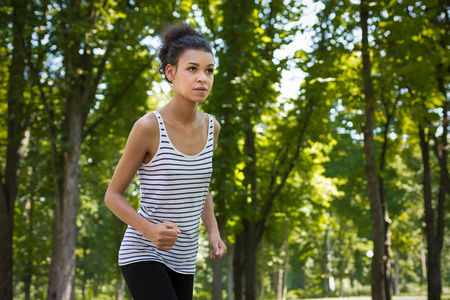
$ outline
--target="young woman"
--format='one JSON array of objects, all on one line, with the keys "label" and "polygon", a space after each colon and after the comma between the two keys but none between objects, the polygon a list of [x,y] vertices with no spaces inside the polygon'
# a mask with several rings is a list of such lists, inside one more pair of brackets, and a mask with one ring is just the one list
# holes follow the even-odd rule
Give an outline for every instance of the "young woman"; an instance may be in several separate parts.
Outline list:
[{"label": "young woman", "polygon": [[[105,204],[116,216],[129,225],[125,233],[119,252],[119,264],[130,292],[135,300],[146,299],[178,300],[193,299],[193,283],[198,245],[199,222],[201,218],[208,232],[211,247],[210,259],[220,259],[226,252],[226,247],[220,236],[213,210],[213,201],[208,190],[212,171],[212,156],[220,130],[219,124],[213,117],[198,110],[198,104],[203,102],[209,94],[213,85],[214,59],[211,47],[204,37],[187,25],[176,25],[166,28],[161,35],[163,43],[159,55],[161,63],[160,71],[173,86],[173,97],[169,103],[157,111],[146,114],[135,123],[127,141],[124,152],[117,166],[105,196]],[[137,170],[141,192],[140,208],[137,213],[125,198],[124,193],[134,176]]]}]

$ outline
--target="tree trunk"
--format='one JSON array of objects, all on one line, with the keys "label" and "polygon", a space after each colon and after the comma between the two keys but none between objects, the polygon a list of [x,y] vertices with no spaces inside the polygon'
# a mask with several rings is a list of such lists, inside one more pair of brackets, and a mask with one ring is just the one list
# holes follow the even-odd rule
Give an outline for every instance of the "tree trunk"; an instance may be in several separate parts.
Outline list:
[{"label": "tree trunk", "polygon": [[320,268],[321,274],[322,288],[323,288],[322,292],[322,296],[324,297],[328,297],[329,295],[329,269],[328,267],[329,263],[328,256],[329,252],[328,245],[328,229],[325,229],[324,235],[324,239],[321,246],[320,257]]},{"label": "tree trunk", "polygon": [[342,236],[344,231],[343,225],[344,221],[341,221],[339,227],[338,243],[337,254],[339,258],[337,266],[337,270],[339,279],[339,285],[340,283],[339,290],[339,297],[343,297],[344,296],[343,291],[343,284],[345,273],[345,265],[343,253],[344,244],[344,240]]},{"label": "tree trunk", "polygon": [[[283,265],[281,261],[278,263],[274,264],[275,270],[274,274],[275,280],[275,291],[276,299],[280,300],[281,298],[282,300],[283,290]],[[283,246],[284,246],[283,244],[279,252],[284,251]],[[281,252],[280,254],[280,259],[281,257]]]},{"label": "tree trunk", "polygon": [[[446,194],[443,186],[440,187],[438,204],[436,213],[433,205],[431,179],[430,159],[429,154],[430,150],[429,145],[429,137],[425,132],[424,128],[420,125],[419,126],[420,147],[422,151],[423,167],[423,192],[425,211],[425,226],[427,245],[427,270],[428,292],[428,300],[440,300],[442,291],[440,258],[443,242],[443,219],[441,220],[439,211],[444,209],[444,201]],[[438,229],[435,225],[435,216],[438,215]],[[442,221],[442,228],[440,227]]]},{"label": "tree trunk", "polygon": [[87,276],[86,270],[87,262],[87,251],[88,247],[85,236],[82,239],[82,244],[81,246],[83,250],[83,257],[81,265],[82,270],[81,283],[81,291],[82,299],[86,299],[86,294]]},{"label": "tree trunk", "polygon": [[98,294],[99,287],[99,283],[101,279],[101,276],[98,274],[94,274],[93,279],[93,289],[92,287],[93,293],[93,297],[96,298],[97,298]]},{"label": "tree trunk", "polygon": [[241,233],[236,234],[236,239],[234,247],[233,256],[233,268],[234,290],[234,299],[239,300],[243,299],[244,293],[244,283],[243,285],[244,279],[244,267],[245,263],[244,258],[242,254],[244,251],[245,244],[244,243],[244,239],[243,232],[239,232]]},{"label": "tree trunk", "polygon": [[227,260],[227,266],[226,270],[227,276],[226,275],[227,289],[227,300],[232,300],[233,298],[233,253],[234,253],[232,245],[229,245],[232,247],[228,247]]},{"label": "tree trunk", "polygon": [[255,239],[256,233],[256,222],[252,221],[244,220],[245,242],[245,250],[244,255],[245,263],[244,268],[245,296],[245,300],[256,300],[256,260],[257,244]]},{"label": "tree trunk", "polygon": [[24,282],[24,288],[25,300],[31,300],[31,285],[33,272],[32,267],[32,263],[33,263],[31,258],[28,258],[26,262],[25,273],[26,271]]},{"label": "tree trunk", "polygon": [[288,232],[287,223],[286,224],[286,234],[287,234],[285,242],[286,243],[285,250],[284,267],[283,286],[283,290],[282,299],[285,300],[286,300],[287,294],[288,284],[288,276],[289,256],[289,249],[290,251],[289,244],[289,236]]},{"label": "tree trunk", "polygon": [[[213,262],[213,273],[212,296],[212,300],[223,300],[222,292],[223,288],[222,289],[223,267],[223,260],[221,259]],[[216,216],[217,220],[218,226],[219,231],[224,238],[226,235],[225,230],[225,226],[226,222],[223,216],[223,214],[225,211],[225,201],[224,196],[226,195],[221,195],[221,198],[217,197],[218,201],[215,204],[219,212],[223,213]]]},{"label": "tree trunk", "polygon": [[[79,27],[73,25],[84,18],[91,18],[95,13],[83,15],[79,1],[69,1],[67,7],[64,11],[67,31],[64,37],[70,40],[69,44],[61,46],[64,58],[63,65],[65,72],[65,87],[62,91],[65,95],[65,116],[62,126],[62,135],[65,139],[60,153],[53,142],[52,149],[52,163],[54,172],[55,200],[53,227],[52,253],[49,274],[47,300],[70,300],[74,299],[76,260],[76,245],[79,228],[76,223],[79,197],[79,162],[81,154],[81,145],[83,141],[83,127],[97,86],[91,75],[94,67],[92,53],[85,52],[80,54],[85,36],[78,31]],[[50,125],[53,134],[57,134],[55,128]],[[61,152],[63,158],[58,160]],[[63,169],[60,165],[63,160]],[[108,50],[105,55],[110,55]]]},{"label": "tree trunk", "polygon": [[399,268],[400,252],[396,251],[395,251],[395,268],[394,266],[395,272],[395,279],[393,283],[393,294],[395,295],[399,294]]},{"label": "tree trunk", "polygon": [[[391,220],[389,217],[388,207],[388,203],[386,197],[386,193],[383,176],[379,175],[378,180],[379,196],[384,218],[384,243],[385,247],[384,264],[384,276],[386,296],[386,300],[390,300],[393,293],[393,286],[391,272],[391,264],[390,260],[391,246],[391,235],[390,226]],[[386,165],[386,159],[388,143],[388,136],[389,130],[395,109],[396,103],[394,109],[390,112],[387,102],[383,100],[385,106],[385,110],[386,122],[383,129],[383,137],[382,150],[380,156],[380,164],[379,168],[381,173],[385,171]]]},{"label": "tree trunk", "polygon": [[125,288],[126,284],[121,272],[120,267],[117,267],[117,273],[116,292],[116,300],[124,300],[125,298],[124,296],[125,292]]},{"label": "tree trunk", "polygon": [[426,263],[427,265],[426,258],[426,250],[425,252],[426,245],[425,247],[422,237],[421,239],[421,276],[421,283],[424,283],[427,279],[427,268]]},{"label": "tree trunk", "polygon": [[385,229],[384,230],[384,278],[385,284],[386,300],[391,300],[393,292],[393,286],[391,272],[391,262],[390,258],[391,246],[391,236],[392,234],[390,230],[390,224],[391,222],[388,213],[388,207],[384,187],[384,181],[380,176],[380,188],[379,186],[380,194],[380,200],[383,212]]},{"label": "tree trunk", "polygon": [[441,259],[440,260],[441,251],[435,246],[428,246],[428,251],[427,255],[428,263],[428,270],[427,274],[428,280],[428,300],[440,300],[442,291],[441,274],[441,267],[440,263]]},{"label": "tree trunk", "polygon": [[244,216],[242,222],[243,227],[242,232],[236,234],[236,241],[234,255],[234,270],[235,292],[235,299],[256,300],[256,253],[258,242],[258,223],[255,219],[255,215],[258,210],[258,199],[256,195],[257,186],[256,181],[256,164],[255,135],[251,121],[248,117],[243,120],[244,124],[245,138],[245,153],[248,160],[244,169],[244,186],[248,187],[248,191],[242,198],[242,202],[246,212],[256,213],[252,216]]},{"label": "tree trunk", "polygon": [[67,99],[66,116],[68,131],[68,147],[64,154],[64,185],[62,198],[56,199],[56,203],[53,232],[52,259],[50,267],[47,299],[72,300],[74,296],[74,292],[76,248],[76,243],[78,232],[78,228],[76,222],[78,203],[79,163],[83,126],[82,107],[80,99],[74,97]]},{"label": "tree trunk", "polygon": [[[25,265],[25,271],[24,288],[25,300],[31,300],[31,291],[33,271],[33,256],[34,250],[33,252],[34,245],[30,243],[27,243],[27,255]],[[27,222],[27,230],[29,236],[33,236],[34,227],[33,224],[33,217],[34,213],[33,208],[33,201],[30,197],[27,201],[25,208],[27,217],[26,224]]]},{"label": "tree trunk", "polygon": [[[87,33],[94,27],[86,28],[82,22],[89,21],[89,26],[94,26],[96,21],[97,9],[95,5],[89,2],[89,11],[78,0],[70,0],[62,13],[64,24],[60,24],[67,29],[64,33],[64,38],[71,42],[60,46],[63,58],[64,80],[61,91],[65,97],[65,117],[62,123],[60,132],[56,131],[54,122],[50,122],[50,130],[52,134],[52,140],[61,133],[64,138],[61,152],[52,141],[52,167],[54,174],[55,196],[55,208],[53,228],[52,254],[49,275],[47,299],[57,299],[66,300],[74,298],[76,247],[77,238],[79,229],[76,225],[79,196],[79,162],[81,154],[81,146],[85,135],[84,127],[88,114],[93,106],[98,85],[105,69],[105,65],[114,48],[114,43],[111,43],[100,62],[95,66],[96,58],[86,42]],[[150,56],[148,62],[138,67],[136,74],[126,74],[128,81],[121,91],[116,94],[110,107],[113,107],[128,94],[127,93],[144,71],[149,68],[154,57]],[[114,26],[117,30],[117,34],[123,30],[123,26],[120,22]],[[100,116],[91,129],[100,124],[105,119]],[[51,119],[54,117],[54,112],[50,111]],[[63,160],[64,168],[60,165]],[[109,109],[105,115],[111,111]]]},{"label": "tree trunk", "polygon": [[263,262],[260,267],[260,275],[261,281],[259,297],[262,300],[264,300],[265,294],[265,287],[263,283],[263,279],[265,276],[265,265]]},{"label": "tree trunk", "polygon": [[386,300],[384,262],[384,231],[384,216],[380,200],[378,185],[378,179],[375,155],[373,134],[374,126],[374,116],[375,102],[371,74],[371,65],[368,40],[368,21],[369,13],[367,0],[362,0],[360,8],[361,19],[362,39],[363,80],[364,84],[365,108],[366,122],[364,128],[364,148],[366,169],[368,185],[368,193],[370,204],[374,248],[372,262],[371,278],[372,296],[373,300]]},{"label": "tree trunk", "polygon": [[[437,300],[441,298],[442,290],[441,267],[441,254],[444,241],[445,223],[445,204],[450,196],[450,183],[448,165],[448,149],[449,145],[448,141],[449,117],[448,112],[450,103],[448,97],[446,77],[448,79],[449,70],[441,60],[436,67],[436,79],[439,91],[445,100],[442,106],[443,112],[441,141],[434,133],[428,132],[427,136],[424,128],[419,124],[420,143],[424,168],[423,183],[423,192],[425,211],[425,227],[427,242],[427,260],[428,300]],[[437,200],[433,202],[430,161],[429,153],[430,149],[429,141],[430,137],[434,140],[434,144],[433,148],[439,163],[439,171],[440,179]],[[447,25],[449,20],[448,10],[445,9],[444,1],[440,1],[439,8],[440,12],[436,14],[436,20],[439,25],[440,22],[438,17],[439,13],[445,14]],[[448,45],[448,31],[445,31],[439,42],[441,49],[445,49]]]},{"label": "tree trunk", "polygon": [[28,1],[24,0],[10,1],[13,9],[12,15],[13,49],[11,63],[9,67],[9,76],[7,100],[8,107],[7,124],[7,136],[8,142],[6,152],[6,167],[0,175],[0,289],[0,299],[5,300],[13,300],[13,238],[14,208],[20,176],[20,163],[23,157],[26,145],[23,141],[27,141],[24,135],[29,118],[24,110],[26,106],[23,96],[27,83],[24,77],[26,65],[26,55],[25,43],[27,39],[25,24]]},{"label": "tree trunk", "polygon": [[0,299],[13,300],[13,295],[12,285],[13,257],[12,245],[13,235],[13,211],[12,207],[14,203],[6,190],[6,185],[2,184],[2,188],[0,196],[1,205],[0,210],[0,281]]},{"label": "tree trunk", "polygon": [[213,263],[213,273],[212,294],[212,299],[215,300],[221,300],[223,299],[222,294],[222,279],[223,275],[222,266],[222,260],[215,260]]}]

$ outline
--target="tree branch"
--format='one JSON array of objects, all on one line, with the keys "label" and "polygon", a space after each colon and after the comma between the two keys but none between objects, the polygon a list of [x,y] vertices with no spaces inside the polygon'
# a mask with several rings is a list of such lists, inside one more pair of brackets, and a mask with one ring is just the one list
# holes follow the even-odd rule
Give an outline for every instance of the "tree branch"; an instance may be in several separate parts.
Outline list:
[{"label": "tree branch", "polygon": [[[263,210],[262,218],[259,222],[256,237],[257,241],[260,241],[262,237],[267,220],[273,206],[275,198],[279,195],[293,169],[295,166],[300,155],[305,134],[309,124],[313,113],[313,99],[307,103],[309,104],[304,116],[306,118],[302,118],[303,122],[299,122],[299,131],[295,151],[292,157],[288,167],[283,174],[282,179],[279,185],[273,190],[269,186],[269,190],[267,191],[268,197],[268,201],[266,202],[266,206]],[[272,179],[273,182],[277,179]]]},{"label": "tree branch", "polygon": [[86,129],[83,136],[85,138],[93,134],[94,130],[106,119],[117,105],[123,98],[138,79],[143,72],[150,66],[154,58],[153,55],[148,63],[142,66],[138,71],[132,78],[124,87],[121,92],[118,93],[112,100],[110,105],[103,114]]}]

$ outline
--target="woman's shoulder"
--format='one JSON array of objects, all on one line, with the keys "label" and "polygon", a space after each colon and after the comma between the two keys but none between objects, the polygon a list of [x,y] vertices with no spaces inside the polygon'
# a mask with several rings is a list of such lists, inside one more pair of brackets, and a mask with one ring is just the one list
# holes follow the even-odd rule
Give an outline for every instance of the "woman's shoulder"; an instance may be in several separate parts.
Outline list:
[{"label": "woman's shoulder", "polygon": [[149,112],[137,120],[134,125],[134,130],[141,132],[148,136],[153,136],[153,134],[155,134],[159,132],[159,127],[157,119],[154,113],[153,112]]}]

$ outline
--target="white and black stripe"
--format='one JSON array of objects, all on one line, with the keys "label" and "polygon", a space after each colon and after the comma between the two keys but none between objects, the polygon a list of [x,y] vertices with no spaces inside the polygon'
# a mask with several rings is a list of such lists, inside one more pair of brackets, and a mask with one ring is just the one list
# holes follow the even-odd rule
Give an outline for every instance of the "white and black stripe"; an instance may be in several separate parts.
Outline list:
[{"label": "white and black stripe", "polygon": [[171,222],[176,224],[181,232],[172,250],[159,250],[147,239],[142,236],[139,232],[130,226],[126,230],[119,252],[119,265],[125,265],[136,262],[145,261],[157,261],[163,263],[176,272],[186,274],[194,274],[198,249],[198,236],[199,224],[210,182],[212,170],[212,159],[214,140],[214,118],[209,114],[208,138],[204,148],[199,154],[191,156],[183,154],[174,147],[169,138],[161,115],[155,111],[154,113],[158,120],[160,132],[160,141],[157,153],[149,163],[141,165],[138,170],[138,174],[141,193],[140,208],[138,212],[148,220],[153,223]]}]

